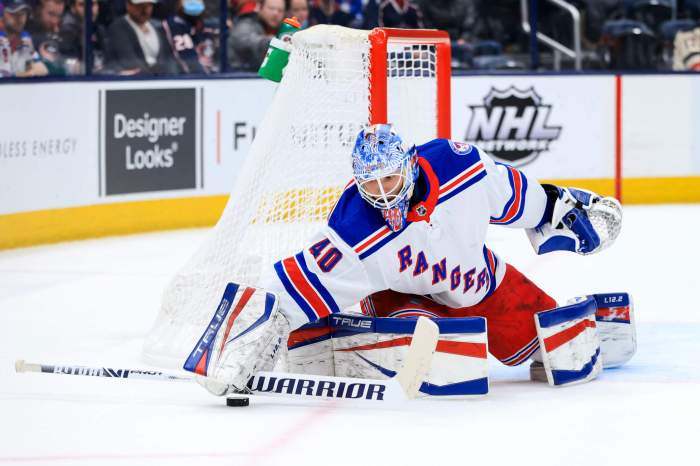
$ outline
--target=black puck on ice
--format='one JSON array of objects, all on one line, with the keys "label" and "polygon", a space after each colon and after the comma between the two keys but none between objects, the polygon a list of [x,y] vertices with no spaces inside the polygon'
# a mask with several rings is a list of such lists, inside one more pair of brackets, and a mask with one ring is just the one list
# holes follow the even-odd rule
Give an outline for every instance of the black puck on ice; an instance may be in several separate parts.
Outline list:
[{"label": "black puck on ice", "polygon": [[249,401],[250,401],[248,397],[240,397],[230,398],[230,397],[226,399],[226,405],[230,407],[242,407],[249,406]]}]

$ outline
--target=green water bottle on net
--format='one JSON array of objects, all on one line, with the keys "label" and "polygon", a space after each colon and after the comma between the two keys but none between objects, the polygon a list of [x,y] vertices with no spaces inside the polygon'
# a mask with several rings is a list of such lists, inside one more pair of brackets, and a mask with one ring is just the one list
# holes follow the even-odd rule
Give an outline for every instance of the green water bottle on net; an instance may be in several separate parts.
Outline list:
[{"label": "green water bottle on net", "polygon": [[258,73],[262,77],[275,82],[281,82],[283,71],[289,60],[289,55],[291,51],[291,36],[296,32],[301,29],[301,25],[295,17],[284,19],[276,38],[272,39]]}]

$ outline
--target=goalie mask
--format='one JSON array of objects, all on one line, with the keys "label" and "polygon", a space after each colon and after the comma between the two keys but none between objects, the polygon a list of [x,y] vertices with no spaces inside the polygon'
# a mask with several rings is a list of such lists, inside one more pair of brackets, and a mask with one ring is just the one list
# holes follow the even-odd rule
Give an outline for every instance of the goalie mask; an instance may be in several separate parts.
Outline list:
[{"label": "goalie mask", "polygon": [[418,173],[415,146],[408,147],[390,124],[376,124],[363,129],[358,136],[352,153],[353,173],[361,197],[374,207],[380,209],[386,222],[392,231],[400,231],[405,225],[409,206],[409,202]]}]

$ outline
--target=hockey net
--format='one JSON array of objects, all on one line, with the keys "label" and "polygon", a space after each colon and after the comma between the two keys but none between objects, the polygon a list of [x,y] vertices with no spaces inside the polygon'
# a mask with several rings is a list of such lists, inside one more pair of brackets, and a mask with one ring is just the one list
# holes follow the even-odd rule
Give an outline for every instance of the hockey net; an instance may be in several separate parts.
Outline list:
[{"label": "hockey net", "polygon": [[144,344],[144,359],[151,364],[179,368],[199,338],[229,281],[255,285],[265,273],[272,273],[272,265],[276,260],[296,253],[323,223],[342,189],[351,178],[350,154],[357,134],[366,123],[392,122],[409,143],[421,143],[436,137],[450,137],[450,50],[448,35],[439,31],[378,29],[363,31],[331,26],[317,26],[293,35],[293,50],[284,75],[239,174],[225,210],[203,245],[176,275],[165,290],[159,315]]}]

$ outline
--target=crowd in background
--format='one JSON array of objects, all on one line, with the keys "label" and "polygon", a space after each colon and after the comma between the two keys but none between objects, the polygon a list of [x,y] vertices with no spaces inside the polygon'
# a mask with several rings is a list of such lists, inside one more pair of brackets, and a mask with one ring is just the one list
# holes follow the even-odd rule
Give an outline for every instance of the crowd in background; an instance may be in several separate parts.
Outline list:
[{"label": "crowd in background", "polygon": [[[276,34],[284,18],[295,16],[304,27],[327,23],[367,30],[376,27],[433,28],[447,31],[452,41],[453,67],[468,69],[526,69],[529,65],[529,38],[521,26],[520,0],[229,0],[227,16],[228,39],[224,45],[220,40],[220,0],[92,0],[93,29],[89,37],[93,52],[88,62],[93,74],[144,75],[203,74],[225,71],[256,71],[260,65],[271,40]],[[675,12],[671,0],[568,0],[581,11],[583,20],[583,47],[585,68],[612,69],[666,69],[671,68],[669,50],[676,33],[695,29],[700,15],[700,0],[678,0]],[[85,0],[0,0],[0,76],[78,75],[85,73]],[[540,1],[538,15],[538,28],[570,48],[573,40],[571,18],[562,10],[545,1]],[[548,66],[549,48],[541,47],[544,67]],[[223,46],[228,58],[222,71],[219,58]]]},{"label": "crowd in background", "polygon": [[[108,1],[92,0],[93,29],[89,39],[92,44],[91,71],[95,74],[139,75],[204,74],[218,71],[216,56],[218,28],[217,24],[218,12],[214,17],[207,12],[208,2],[201,0],[118,0]],[[0,75],[13,76],[77,75],[85,73],[85,0],[0,0]]]}]

